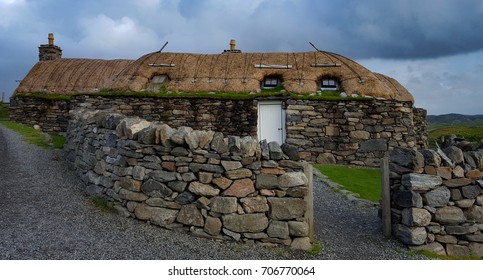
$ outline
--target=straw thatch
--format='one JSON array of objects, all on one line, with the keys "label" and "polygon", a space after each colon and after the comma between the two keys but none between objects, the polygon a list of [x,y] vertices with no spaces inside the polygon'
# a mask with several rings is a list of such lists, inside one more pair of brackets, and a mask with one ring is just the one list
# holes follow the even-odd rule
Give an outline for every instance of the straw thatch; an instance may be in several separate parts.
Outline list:
[{"label": "straw thatch", "polygon": [[[260,87],[264,77],[271,75],[279,76],[283,81],[283,86],[288,92],[303,93],[318,91],[318,82],[323,77],[332,77],[340,82],[342,90],[349,94],[356,94],[405,101],[413,101],[412,95],[395,80],[386,76],[374,73],[352,60],[337,54],[325,52],[279,53],[233,53],[227,52],[222,54],[160,53],[147,54],[135,61],[121,60],[60,59],[53,61],[45,61],[37,63],[17,88],[16,93],[30,93],[34,92],[57,93],[92,92],[100,90],[145,91],[149,89],[151,80],[155,75],[166,75],[170,78],[165,87],[168,90],[179,92],[205,92],[209,91],[230,92],[256,92]],[[258,65],[266,65],[259,69]]]}]

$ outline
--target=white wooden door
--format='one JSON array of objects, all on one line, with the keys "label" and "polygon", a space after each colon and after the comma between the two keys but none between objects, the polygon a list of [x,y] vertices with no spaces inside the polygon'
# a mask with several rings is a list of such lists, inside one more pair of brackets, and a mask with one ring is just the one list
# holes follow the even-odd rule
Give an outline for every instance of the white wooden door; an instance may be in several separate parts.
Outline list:
[{"label": "white wooden door", "polygon": [[258,104],[258,132],[259,140],[264,140],[265,138],[268,142],[275,141],[279,143],[279,144],[283,144],[285,140],[285,116],[281,101],[260,101]]}]

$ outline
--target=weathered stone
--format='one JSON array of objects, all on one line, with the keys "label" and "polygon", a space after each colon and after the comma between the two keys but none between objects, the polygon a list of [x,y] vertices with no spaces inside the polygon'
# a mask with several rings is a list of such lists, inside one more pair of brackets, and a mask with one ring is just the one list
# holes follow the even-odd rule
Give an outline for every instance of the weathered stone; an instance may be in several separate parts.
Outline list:
[{"label": "weathered stone", "polygon": [[316,162],[320,164],[336,164],[337,162],[333,154],[331,153],[322,153],[317,157]]},{"label": "weathered stone", "polygon": [[455,167],[455,163],[449,158],[448,157],[442,150],[438,148],[436,152],[440,157],[441,159],[441,163],[446,166],[449,166],[453,168]]},{"label": "weathered stone", "polygon": [[457,188],[453,188],[451,189],[450,190],[451,196],[451,200],[455,201],[460,200],[464,199],[463,198],[463,197],[460,190]]},{"label": "weathered stone", "polygon": [[130,191],[126,189],[121,188],[119,192],[119,197],[122,199],[133,201],[140,201],[138,202],[144,201],[149,197],[144,194],[144,193]]},{"label": "weathered stone", "polygon": [[456,201],[455,200],[455,205],[460,208],[467,208],[471,207],[474,203],[476,199],[464,199]]},{"label": "weathered stone", "polygon": [[262,196],[257,196],[255,197],[245,197],[240,199],[241,204],[245,212],[249,214],[254,213],[261,213],[269,211],[269,206],[268,206],[266,197]]},{"label": "weathered stone", "polygon": [[192,172],[186,172],[181,175],[181,178],[183,182],[189,182],[196,181],[198,179],[194,173]]},{"label": "weathered stone", "polygon": [[435,221],[439,222],[443,224],[456,224],[464,222],[466,218],[463,212],[460,208],[452,206],[447,206],[445,207],[436,209],[436,212],[434,217]]},{"label": "weathered stone", "polygon": [[423,193],[423,197],[425,200],[427,205],[434,207],[443,207],[447,205],[450,199],[451,195],[450,190],[446,187],[440,187],[435,189],[424,194]]},{"label": "weathered stone", "polygon": [[187,205],[183,205],[176,218],[176,221],[183,224],[187,225],[191,225],[200,227],[204,226],[204,221],[203,217],[201,213],[194,204],[189,204]]},{"label": "weathered stone", "polygon": [[172,193],[173,191],[164,184],[154,180],[150,179],[148,180],[142,184],[141,190],[147,195],[151,197],[162,197],[160,198],[169,197]]},{"label": "weathered stone", "polygon": [[481,180],[483,177],[483,172],[477,169],[473,169],[473,170],[468,171],[465,176],[465,177],[470,179],[471,180]]},{"label": "weathered stone", "polygon": [[402,212],[402,223],[410,227],[419,226],[426,226],[430,224],[431,220],[431,215],[427,210],[419,208],[405,208]]},{"label": "weathered stone", "polygon": [[241,234],[231,231],[226,228],[223,228],[222,230],[224,234],[225,234],[230,237],[232,237],[235,241],[239,242],[241,238]]},{"label": "weathered stone", "polygon": [[212,200],[205,197],[201,197],[197,199],[195,204],[199,209],[210,210],[209,206]]},{"label": "weathered stone", "polygon": [[307,237],[309,234],[309,226],[306,222],[292,221],[288,221],[289,231],[289,232],[291,236],[300,237]]},{"label": "weathered stone", "polygon": [[262,168],[259,173],[266,174],[281,175],[286,173],[286,171],[282,168]]},{"label": "weathered stone", "polygon": [[151,178],[155,180],[163,183],[177,180],[178,179],[177,174],[176,172],[170,172],[162,170],[154,170],[148,174],[149,178]]},{"label": "weathered stone", "polygon": [[258,155],[261,153],[259,144],[256,140],[249,136],[248,136],[241,138],[240,145],[240,149],[242,154],[246,157],[250,157]]},{"label": "weathered stone", "polygon": [[219,197],[214,197],[211,201],[210,205],[211,211],[219,213],[227,214],[236,212],[237,210],[237,198],[235,197],[221,197],[217,196]]},{"label": "weathered stone", "polygon": [[186,148],[178,146],[176,147],[175,147],[171,150],[170,154],[176,157],[184,157],[189,155],[189,151]]},{"label": "weathered stone", "polygon": [[297,146],[292,145],[285,143],[281,145],[281,148],[284,154],[286,154],[289,158],[289,159],[293,161],[297,161],[301,159],[300,158],[298,148]]},{"label": "weathered stone", "polygon": [[161,226],[167,226],[171,224],[175,221],[178,210],[166,209],[164,208],[160,208],[153,211],[150,221],[154,224]]},{"label": "weathered stone", "polygon": [[258,213],[254,214],[246,214],[242,215],[234,214],[230,214],[222,216],[222,219],[224,227],[232,231],[240,233],[248,232],[251,233],[261,232],[268,227],[268,218],[262,213]]},{"label": "weathered stone", "polygon": [[271,189],[260,189],[259,191],[262,196],[268,197],[272,197],[276,195],[275,191]]},{"label": "weathered stone", "polygon": [[443,180],[439,177],[426,174],[410,173],[406,174],[404,174],[401,179],[402,184],[407,187],[411,190],[416,191],[426,191],[434,189],[438,186],[442,184]]},{"label": "weathered stone", "polygon": [[483,195],[480,195],[476,197],[476,199],[475,204],[481,206],[483,206]]},{"label": "weathered stone", "polygon": [[393,226],[393,232],[397,239],[404,243],[404,244],[411,245],[421,245],[425,243],[427,237],[427,233],[424,227],[408,227],[404,225],[400,224],[396,224],[398,225]]},{"label": "weathered stone", "polygon": [[286,195],[292,197],[303,198],[307,196],[309,192],[309,191],[308,187],[291,187],[293,188],[288,188],[286,191]]},{"label": "weathered stone", "polygon": [[463,163],[464,159],[463,151],[459,148],[455,146],[450,146],[446,148],[445,147],[444,152],[449,159],[456,164],[458,164]]},{"label": "weathered stone", "polygon": [[460,166],[458,165],[454,167],[452,171],[452,176],[455,178],[464,178],[465,176],[465,170]]},{"label": "weathered stone", "polygon": [[176,192],[180,193],[184,192],[187,186],[187,184],[186,182],[178,181],[171,181],[173,182],[168,182],[168,184],[167,184],[170,189]]},{"label": "weathered stone", "polygon": [[464,162],[470,166],[473,169],[477,168],[478,166],[475,160],[472,155],[468,152],[465,152],[463,153],[464,157]]},{"label": "weathered stone", "polygon": [[232,184],[233,180],[228,179],[224,177],[220,177],[213,179],[213,181],[212,182],[221,189],[225,190],[226,189]]},{"label": "weathered stone", "polygon": [[303,186],[308,184],[308,180],[304,173],[302,172],[290,172],[282,175],[278,177],[278,183],[281,188],[287,188],[299,186]]},{"label": "weathered stone", "polygon": [[141,181],[136,180],[126,177],[121,177],[119,181],[120,182],[120,186],[125,189],[136,192],[140,192],[141,190]]},{"label": "weathered stone", "polygon": [[366,140],[370,138],[370,133],[366,131],[360,130],[354,130],[356,131],[352,131],[349,133],[349,137],[354,139],[361,140]]},{"label": "weathered stone", "polygon": [[441,235],[437,234],[436,236],[435,234],[435,240],[441,243],[450,244],[457,244],[458,240],[455,236],[451,235]]},{"label": "weathered stone", "polygon": [[436,175],[442,177],[444,179],[448,180],[452,179],[452,168],[450,167],[438,167],[436,170]]},{"label": "weathered stone", "polygon": [[468,247],[466,246],[459,245],[455,244],[447,244],[446,247],[447,255],[452,256],[466,257],[470,257],[470,251]]},{"label": "weathered stone", "polygon": [[261,239],[268,238],[268,235],[266,233],[262,232],[258,233],[243,233],[243,236],[250,239]]},{"label": "weathered stone", "polygon": [[195,200],[196,202],[196,197],[193,193],[185,191],[185,192],[180,193],[175,199],[175,201],[179,204],[183,205],[193,203]]},{"label": "weathered stone", "polygon": [[213,173],[205,172],[199,172],[199,180],[201,183],[208,184],[212,182],[213,178]]},{"label": "weathered stone", "polygon": [[270,207],[270,211],[269,214],[270,218],[277,220],[290,220],[302,217],[305,214],[307,206],[307,202],[301,199],[297,198],[279,198],[271,197],[267,199]]},{"label": "weathered stone", "polygon": [[443,185],[447,186],[448,188],[452,188],[464,186],[471,184],[471,180],[467,178],[455,178],[457,179],[445,180],[443,181]]},{"label": "weathered stone", "polygon": [[171,135],[170,140],[175,143],[179,145],[184,145],[185,143],[185,138],[186,134],[190,133],[194,130],[192,128],[184,126],[180,126],[182,127],[177,128],[173,134]]},{"label": "weathered stone", "polygon": [[436,167],[428,165],[427,164],[424,168],[424,172],[423,173],[436,176],[437,174],[437,172]]},{"label": "weathered stone", "polygon": [[363,141],[360,145],[359,151],[362,152],[368,152],[387,151],[388,149],[387,140],[385,139],[369,139],[371,140]]},{"label": "weathered stone", "polygon": [[424,149],[419,152],[423,155],[425,165],[431,165],[429,166],[439,167],[441,164],[441,160],[436,151],[428,149]]},{"label": "weathered stone", "polygon": [[116,128],[116,134],[119,138],[126,137],[129,139],[134,139],[135,134],[142,130],[143,129],[148,127],[151,123],[145,120],[135,117],[137,118],[126,118],[120,121],[119,125]]},{"label": "weathered stone", "polygon": [[470,255],[476,257],[483,258],[483,244],[481,243],[471,242],[468,246],[470,253]]},{"label": "weathered stone", "polygon": [[411,246],[410,248],[415,251],[428,251],[437,254],[437,255],[446,256],[446,252],[445,248],[439,243],[437,242],[434,242],[430,243],[418,246]]},{"label": "weathered stone", "polygon": [[136,180],[143,180],[143,179],[146,174],[146,168],[137,165],[133,167],[133,178]]},{"label": "weathered stone", "polygon": [[268,144],[266,140],[267,139],[262,139],[264,140],[260,141],[261,153],[262,160],[269,160],[270,158],[270,152]]},{"label": "weathered stone", "polygon": [[254,192],[255,192],[255,190],[253,182],[251,179],[245,178],[247,179],[235,180],[229,188],[223,192],[224,197],[225,196],[244,197],[245,197],[250,194]]},{"label": "weathered stone", "polygon": [[217,132],[216,132],[213,137],[212,141],[211,142],[211,149],[221,154],[227,153],[229,151],[227,143],[225,142],[223,133]]},{"label": "weathered stone", "polygon": [[279,143],[273,141],[268,143],[270,158],[270,159],[275,160],[280,160],[283,158],[283,154],[284,155]]},{"label": "weathered stone", "polygon": [[225,174],[227,178],[234,180],[239,179],[248,178],[252,176],[252,171],[248,169],[244,168],[239,168],[241,169],[227,171]]},{"label": "weathered stone", "polygon": [[188,188],[190,192],[202,196],[211,197],[216,196],[219,194],[220,190],[211,186],[212,185],[205,184],[195,181],[191,182]]},{"label": "weathered stone", "polygon": [[299,250],[308,251],[312,249],[312,245],[310,241],[310,238],[306,237],[302,237],[298,238],[295,238],[290,245],[292,249],[297,250]]},{"label": "weathered stone", "polygon": [[168,125],[166,124],[162,124],[156,128],[156,134],[155,143],[158,144],[162,144],[163,146],[167,146],[169,145],[169,141],[172,135],[175,131],[176,130],[172,128]]},{"label": "weathered stone", "polygon": [[150,198],[145,201],[145,203],[148,205],[154,207],[159,207],[164,208],[175,209],[179,210],[181,207],[182,206],[173,201],[168,201],[162,198]]},{"label": "weathered stone", "polygon": [[471,221],[482,222],[483,222],[483,206],[481,206],[473,205],[471,208],[467,209],[464,213],[467,219]]},{"label": "weathered stone", "polygon": [[289,223],[280,221],[272,220],[269,225],[268,230],[267,228],[267,233],[269,237],[272,237],[284,239],[288,239],[289,237],[289,229],[288,224]]},{"label": "weathered stone", "polygon": [[209,234],[215,236],[220,234],[222,226],[221,220],[219,218],[208,216],[206,219],[204,227],[204,231]]},{"label": "weathered stone", "polygon": [[139,131],[137,135],[138,142],[149,145],[155,144],[156,136],[157,124],[152,123],[147,127]]},{"label": "weathered stone", "polygon": [[463,197],[470,199],[476,198],[480,193],[481,192],[481,188],[477,185],[469,185],[461,188],[461,190]]},{"label": "weathered stone", "polygon": [[222,159],[221,164],[226,171],[234,170],[239,169],[243,167],[241,163],[238,161],[223,161]]},{"label": "weathered stone", "polygon": [[393,200],[396,205],[407,208],[410,207],[422,208],[423,206],[423,200],[421,195],[420,194],[413,191],[405,190],[400,190],[393,193]]},{"label": "weathered stone", "polygon": [[476,242],[483,243],[483,234],[481,233],[477,234],[470,234],[464,235],[461,237],[468,241],[472,242]]},{"label": "weathered stone", "polygon": [[450,225],[446,225],[445,227],[445,231],[447,234],[456,235],[464,235],[474,233],[478,231],[478,228],[475,226],[466,226]]}]

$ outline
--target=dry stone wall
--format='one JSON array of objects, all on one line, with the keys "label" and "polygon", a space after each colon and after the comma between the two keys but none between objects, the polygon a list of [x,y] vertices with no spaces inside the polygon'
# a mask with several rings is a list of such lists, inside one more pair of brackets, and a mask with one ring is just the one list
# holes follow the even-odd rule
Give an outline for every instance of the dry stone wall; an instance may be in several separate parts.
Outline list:
[{"label": "dry stone wall", "polygon": [[462,142],[442,149],[434,150],[425,149],[418,151],[405,148],[395,148],[391,154],[390,163],[391,198],[393,233],[399,240],[417,250],[428,250],[441,255],[446,255],[468,257],[473,256],[483,258],[483,146],[478,143]]},{"label": "dry stone wall", "polygon": [[107,198],[119,212],[126,216],[149,222],[164,228],[188,232],[196,236],[225,240],[232,240],[256,243],[283,244],[298,249],[310,249],[311,215],[312,204],[311,197],[311,166],[299,160],[295,147],[285,144],[259,142],[251,137],[226,136],[222,133],[209,130],[197,130],[184,126],[173,128],[165,124],[103,111],[77,110],[72,112],[66,142],[67,157],[85,183],[89,193]]}]

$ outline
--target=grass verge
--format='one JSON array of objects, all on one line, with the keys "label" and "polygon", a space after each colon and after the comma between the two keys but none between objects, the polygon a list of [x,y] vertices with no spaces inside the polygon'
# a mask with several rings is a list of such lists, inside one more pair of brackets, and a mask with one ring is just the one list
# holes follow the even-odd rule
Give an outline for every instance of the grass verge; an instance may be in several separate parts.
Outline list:
[{"label": "grass verge", "polygon": [[0,120],[8,120],[10,116],[9,107],[9,105],[4,103],[0,103]]},{"label": "grass verge", "polygon": [[22,135],[23,140],[28,143],[41,147],[46,148],[53,148],[62,149],[64,145],[65,140],[63,136],[55,134],[50,134],[46,135],[40,131],[35,129],[30,126],[6,120],[0,120],[0,124]]},{"label": "grass verge", "polygon": [[116,210],[104,197],[100,196],[95,196],[91,198],[91,200],[92,204],[103,212],[110,213],[116,213]]},{"label": "grass verge", "polygon": [[412,250],[414,251],[410,251],[409,254],[410,256],[421,255],[425,256],[431,259],[451,260],[480,260],[483,258],[473,257],[469,257],[453,256],[439,255],[433,252],[425,250]]},{"label": "grass verge", "polygon": [[380,170],[378,169],[365,168],[349,166],[335,165],[321,165],[317,164],[313,166],[318,169],[321,173],[325,175],[332,181],[341,185],[343,189],[359,194],[360,198],[375,202],[379,202],[381,193],[381,183]]}]

